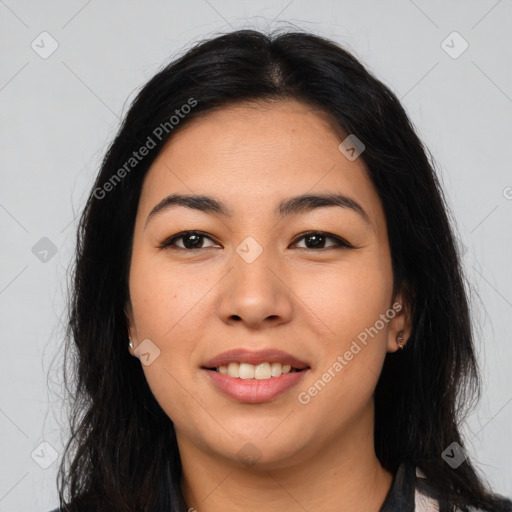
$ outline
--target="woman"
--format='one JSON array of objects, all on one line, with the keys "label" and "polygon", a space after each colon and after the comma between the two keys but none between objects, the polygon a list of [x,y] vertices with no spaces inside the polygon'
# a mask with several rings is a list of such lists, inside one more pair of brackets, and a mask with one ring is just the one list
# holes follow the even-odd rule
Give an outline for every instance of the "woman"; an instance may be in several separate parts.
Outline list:
[{"label": "woman", "polygon": [[71,437],[58,476],[62,511],[123,511],[314,510],[329,511],[512,510],[511,502],[487,490],[464,450],[459,428],[463,410],[478,393],[478,376],[462,270],[442,193],[427,154],[397,98],[350,54],[329,40],[305,33],[287,33],[270,37],[255,31],[236,31],[199,44],[159,72],[139,93],[107,154],[81,218],[68,334],[76,368]]}]

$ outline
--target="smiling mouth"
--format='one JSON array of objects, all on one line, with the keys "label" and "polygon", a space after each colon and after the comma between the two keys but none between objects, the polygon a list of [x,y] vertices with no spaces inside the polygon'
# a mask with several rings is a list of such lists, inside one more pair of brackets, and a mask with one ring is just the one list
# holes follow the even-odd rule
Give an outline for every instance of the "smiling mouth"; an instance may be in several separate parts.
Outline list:
[{"label": "smiling mouth", "polygon": [[266,362],[256,365],[245,363],[232,362],[227,365],[222,365],[218,367],[211,367],[209,368],[203,367],[207,370],[217,372],[232,378],[246,380],[267,380],[273,378],[277,378],[285,374],[299,372],[309,369],[309,367],[303,368],[295,368],[290,365],[282,364],[278,362]]}]

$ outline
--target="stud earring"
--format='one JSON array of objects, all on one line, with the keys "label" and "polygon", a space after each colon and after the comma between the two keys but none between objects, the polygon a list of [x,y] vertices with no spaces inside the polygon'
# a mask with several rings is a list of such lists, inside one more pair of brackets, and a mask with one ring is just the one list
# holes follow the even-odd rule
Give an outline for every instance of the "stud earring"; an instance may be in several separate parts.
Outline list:
[{"label": "stud earring", "polygon": [[401,329],[398,333],[396,341],[400,349],[403,350],[404,348],[403,341],[403,337],[404,331],[402,330]]},{"label": "stud earring", "polygon": [[133,349],[134,347],[133,343],[130,337],[129,338],[129,349]]}]

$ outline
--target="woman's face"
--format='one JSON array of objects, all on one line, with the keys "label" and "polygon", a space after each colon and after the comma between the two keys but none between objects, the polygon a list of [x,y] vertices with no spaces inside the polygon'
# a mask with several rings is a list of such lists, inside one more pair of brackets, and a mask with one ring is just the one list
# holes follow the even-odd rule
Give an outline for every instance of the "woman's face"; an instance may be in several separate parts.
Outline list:
[{"label": "woman's face", "polygon": [[[181,451],[189,449],[234,461],[277,468],[314,455],[333,439],[349,439],[360,427],[371,431],[373,418],[372,396],[387,352],[396,351],[397,330],[406,329],[404,309],[397,305],[401,298],[392,296],[392,269],[384,214],[378,195],[366,175],[363,161],[339,150],[340,140],[320,112],[294,101],[228,107],[191,122],[176,134],[156,159],[145,178],[136,219],[129,282],[131,304],[127,305],[132,339],[153,395],[174,423]],[[188,206],[171,202],[151,215],[150,211],[170,194],[189,196]],[[302,195],[343,195],[336,206],[319,200],[294,200]],[[201,231],[172,240],[172,236],[185,231]],[[288,369],[279,362],[304,370],[280,374]],[[206,367],[226,366],[219,372]],[[209,200],[193,200],[197,194]]]}]

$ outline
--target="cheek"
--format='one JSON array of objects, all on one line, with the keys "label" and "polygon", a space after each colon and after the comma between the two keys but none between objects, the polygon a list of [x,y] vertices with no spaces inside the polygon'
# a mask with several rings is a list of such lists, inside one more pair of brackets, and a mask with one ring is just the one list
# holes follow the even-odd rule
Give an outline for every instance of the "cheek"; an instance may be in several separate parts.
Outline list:
[{"label": "cheek", "polygon": [[[392,272],[390,258],[386,252],[368,251],[358,257],[323,272],[315,272],[315,279],[302,281],[301,296],[307,297],[307,305],[321,321],[318,333],[318,367],[309,382],[298,391],[303,392],[301,404],[306,402],[309,413],[324,417],[323,412],[335,404],[343,407],[345,419],[352,417],[368,404],[377,383],[386,354],[387,332],[391,316],[386,317],[392,292]],[[336,419],[330,418],[328,422],[336,423]],[[388,321],[382,321],[382,314]]]},{"label": "cheek", "polygon": [[308,307],[324,325],[324,329],[328,340],[335,341],[338,349],[366,328],[372,326],[389,307],[392,289],[392,272],[390,260],[385,253],[368,251],[355,258],[335,265],[306,269],[302,269],[301,276],[297,282],[297,295],[304,298]]},{"label": "cheek", "polygon": [[[341,272],[333,279],[333,275],[315,281],[318,286],[312,286],[308,291],[308,304],[322,320],[322,333],[328,332],[323,336],[318,336],[318,366],[308,382],[297,391],[299,402],[310,417],[321,418],[326,429],[338,429],[340,421],[348,423],[367,409],[376,386],[386,354],[386,346],[388,323],[382,321],[380,316],[388,311],[390,294],[389,284],[383,274],[374,267],[373,271],[362,267],[359,272],[352,269]],[[338,415],[326,416],[325,412],[333,409],[343,411]]]},{"label": "cheek", "polygon": [[170,263],[163,254],[152,255],[148,252],[133,257],[130,273],[130,295],[133,307],[135,322],[139,338],[144,337],[153,338],[166,346],[171,345],[177,337],[177,333],[187,341],[195,338],[188,333],[183,331],[197,325],[201,310],[208,301],[207,292],[214,284],[214,278],[199,272],[193,265],[179,265]]},{"label": "cheek", "polygon": [[185,366],[174,357],[172,359],[167,356],[174,351],[172,349],[165,352],[149,366],[142,366],[145,378],[153,396],[167,416],[174,424],[176,431],[186,431],[188,436],[195,439],[195,444],[199,445],[203,442],[197,427],[205,423],[205,419],[208,415],[208,404],[204,404],[191,381],[187,380],[188,376]]},{"label": "cheek", "polygon": [[215,285],[215,277],[210,273],[199,272],[190,265],[172,265],[161,256],[156,256],[146,253],[134,254],[130,271],[130,293],[138,342],[148,339],[158,347],[159,354],[150,365],[142,365],[146,380],[155,398],[166,413],[177,426],[190,421],[192,416],[197,416],[199,422],[201,412],[191,406],[191,362],[194,358],[194,353],[206,332],[205,321],[211,321],[211,299],[207,292]]}]

